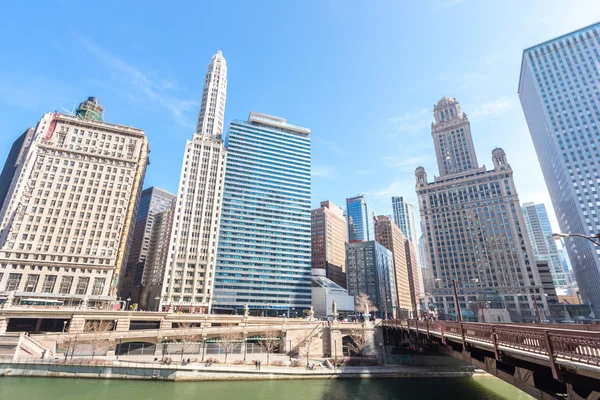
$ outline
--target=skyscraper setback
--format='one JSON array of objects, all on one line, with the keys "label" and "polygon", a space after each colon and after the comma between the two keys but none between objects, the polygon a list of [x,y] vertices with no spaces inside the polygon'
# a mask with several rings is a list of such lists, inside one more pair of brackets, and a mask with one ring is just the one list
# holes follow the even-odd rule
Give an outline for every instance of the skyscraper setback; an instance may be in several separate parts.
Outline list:
[{"label": "skyscraper setback", "polygon": [[290,124],[282,118],[251,112],[248,121],[232,121],[226,140],[228,152],[218,251],[215,291],[216,308],[228,312],[237,309],[242,310],[247,303],[252,313],[275,315],[279,312],[287,312],[293,308],[298,311],[309,308],[311,303],[311,158],[310,129]]},{"label": "skyscraper setback", "polygon": [[226,155],[226,151],[222,137],[227,85],[227,67],[223,54],[219,51],[212,58],[205,78],[196,132],[191,140],[187,140],[182,164],[178,194],[170,242],[168,262],[164,278],[161,303],[161,308],[174,307],[180,310],[194,312],[208,312],[212,304],[212,294],[223,189]]},{"label": "skyscraper setback", "polygon": [[456,315],[456,308],[452,295],[452,281],[456,281],[461,309],[466,313],[469,309],[469,301],[477,301],[490,287],[502,296],[513,321],[536,320],[535,307],[531,298],[533,294],[543,308],[547,307],[540,278],[526,230],[513,178],[512,170],[502,149],[497,148],[492,151],[493,169],[488,171],[478,165],[468,119],[461,111],[459,103],[454,99],[444,97],[434,107],[435,121],[432,125],[432,132],[440,175],[429,183],[424,168],[416,168],[416,189],[419,200],[421,219],[427,246],[427,265],[431,272],[427,288],[441,312]]},{"label": "skyscraper setback", "polygon": [[[565,233],[595,235],[600,232],[600,150],[600,94],[599,90],[600,82],[600,22],[529,48],[524,50],[518,91],[521,103],[561,231]],[[590,303],[596,316],[600,315],[600,248],[583,238],[571,237],[564,241],[584,303]]]},{"label": "skyscraper setback", "polygon": [[136,212],[148,159],[148,143],[143,130],[131,127],[103,122],[104,109],[95,97],[91,97],[79,104],[76,115],[46,113],[38,123],[22,158],[15,171],[0,214],[0,294],[8,298],[7,303],[17,304],[22,299],[42,297],[57,304],[103,307],[116,299],[116,290],[121,281],[131,242]]}]

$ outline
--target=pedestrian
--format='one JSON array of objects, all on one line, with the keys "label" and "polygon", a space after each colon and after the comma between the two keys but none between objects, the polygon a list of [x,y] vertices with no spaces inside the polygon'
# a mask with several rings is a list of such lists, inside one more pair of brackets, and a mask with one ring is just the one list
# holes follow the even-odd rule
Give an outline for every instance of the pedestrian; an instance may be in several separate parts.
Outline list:
[{"label": "pedestrian", "polygon": [[262,361],[259,360],[258,363],[258,370],[261,370],[261,367]]},{"label": "pedestrian", "polygon": [[255,370],[258,370],[258,361],[256,360],[254,360],[255,368]]}]

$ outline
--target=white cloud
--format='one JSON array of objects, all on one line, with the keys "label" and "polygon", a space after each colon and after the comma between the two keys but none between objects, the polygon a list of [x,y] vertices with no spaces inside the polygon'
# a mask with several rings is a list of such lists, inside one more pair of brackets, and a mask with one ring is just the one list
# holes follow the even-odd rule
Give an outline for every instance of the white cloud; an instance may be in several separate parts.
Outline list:
[{"label": "white cloud", "polygon": [[470,105],[464,108],[467,109],[472,110],[468,113],[467,113],[470,119],[483,119],[489,117],[495,117],[505,113],[511,109],[518,104],[516,97],[502,96],[494,100],[478,105],[474,107]]},{"label": "white cloud", "polygon": [[373,171],[366,169],[359,169],[361,170],[357,170],[356,169],[355,174],[360,175],[367,175],[371,173]]},{"label": "white cloud", "polygon": [[168,110],[177,123],[185,127],[192,128],[195,126],[191,116],[198,106],[198,100],[182,99],[169,92],[177,86],[172,80],[158,78],[145,73],[139,68],[124,61],[118,57],[105,51],[90,40],[78,34],[77,38],[86,51],[93,55],[115,73],[123,77],[125,81],[130,82],[132,87],[129,93],[129,97],[136,100],[142,104],[149,101]]},{"label": "white cloud", "polygon": [[375,199],[382,198],[389,198],[393,196],[397,196],[402,195],[412,197],[414,197],[415,189],[415,182],[414,178],[406,176],[408,177],[401,179],[393,181],[385,187],[368,191],[364,194],[369,198],[373,198]]},{"label": "white cloud", "polygon": [[429,155],[425,155],[409,156],[408,157],[401,154],[396,155],[386,155],[381,157],[380,159],[385,166],[406,169],[410,169],[418,167],[421,164],[427,161],[430,157]]},{"label": "white cloud", "polygon": [[312,177],[316,177],[324,179],[334,179],[338,177],[338,175],[334,167],[328,166],[313,166],[311,172]]},{"label": "white cloud", "polygon": [[421,109],[389,118],[386,124],[389,128],[386,127],[391,136],[397,136],[401,134],[413,134],[421,132],[426,129],[431,124],[433,112],[427,108],[421,108]]}]

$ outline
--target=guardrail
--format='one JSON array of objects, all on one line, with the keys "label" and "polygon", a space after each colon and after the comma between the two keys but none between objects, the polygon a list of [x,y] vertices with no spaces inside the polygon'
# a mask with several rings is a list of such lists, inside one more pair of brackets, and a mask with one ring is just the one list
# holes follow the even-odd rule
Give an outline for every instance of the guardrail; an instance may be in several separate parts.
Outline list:
[{"label": "guardrail", "polygon": [[556,364],[567,361],[585,364],[595,367],[600,367],[600,326],[594,325],[567,325],[557,328],[556,324],[549,325],[541,324],[530,325],[520,324],[499,324],[441,321],[405,320],[383,320],[382,326],[389,329],[400,329],[413,331],[429,335],[433,334],[441,338],[444,343],[449,336],[457,337],[464,342],[481,342],[486,345],[492,346],[497,356],[499,348],[504,351],[512,349],[549,357],[554,376],[557,372]]}]

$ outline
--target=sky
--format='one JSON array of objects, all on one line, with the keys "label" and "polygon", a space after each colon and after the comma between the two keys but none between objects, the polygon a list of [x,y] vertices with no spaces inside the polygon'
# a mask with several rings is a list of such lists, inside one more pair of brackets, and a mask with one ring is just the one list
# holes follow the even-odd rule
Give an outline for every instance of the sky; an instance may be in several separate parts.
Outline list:
[{"label": "sky", "polygon": [[55,0],[43,2],[11,2],[4,5],[0,36],[0,160],[4,160],[14,139],[29,126],[34,126],[45,112],[69,110],[88,96],[97,96],[105,109],[105,121],[143,128],[149,139],[151,154],[144,187],[156,186],[176,193],[185,143],[193,134],[207,65],[215,52],[222,49],[228,68],[226,127],[232,119],[246,120],[251,110],[287,118],[289,123],[310,128],[312,141],[312,205],[316,208],[321,200],[330,200],[344,208],[345,199],[362,193],[377,214],[391,215],[391,196],[404,196],[416,205],[414,169],[423,165],[431,181],[438,173],[431,134],[434,104],[443,96],[456,97],[470,121],[479,163],[492,168],[491,150],[502,146],[513,169],[520,202],[545,202],[554,227],[558,227],[518,98],[517,89],[523,49],[600,20],[600,1],[528,0],[484,1],[480,0],[370,1],[347,0],[265,1],[113,1],[83,2]]}]

